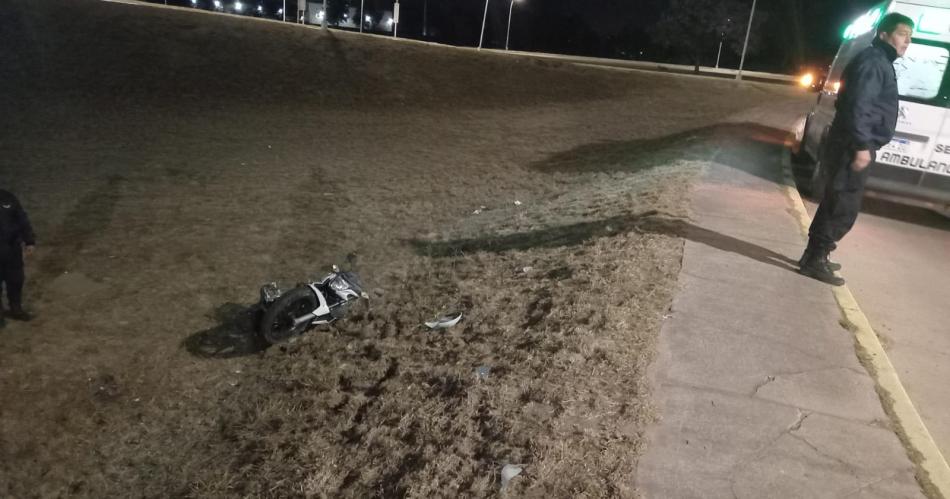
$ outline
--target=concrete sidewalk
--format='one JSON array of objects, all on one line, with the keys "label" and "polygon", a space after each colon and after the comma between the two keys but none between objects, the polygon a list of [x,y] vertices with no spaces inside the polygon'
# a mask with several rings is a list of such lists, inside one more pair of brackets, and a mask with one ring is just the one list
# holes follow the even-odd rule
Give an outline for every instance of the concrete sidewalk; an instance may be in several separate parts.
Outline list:
[{"label": "concrete sidewalk", "polygon": [[[639,462],[637,485],[646,498],[833,498],[843,497],[888,498],[923,497],[914,468],[883,409],[874,382],[857,358],[853,335],[839,324],[842,316],[830,287],[793,272],[804,242],[782,182],[781,147],[750,148],[727,144],[707,167],[692,196],[692,224],[704,230],[686,239],[683,266],[671,314],[661,330],[658,356],[652,373],[660,421],[648,432],[648,449]],[[702,232],[717,234],[715,245]]]}]

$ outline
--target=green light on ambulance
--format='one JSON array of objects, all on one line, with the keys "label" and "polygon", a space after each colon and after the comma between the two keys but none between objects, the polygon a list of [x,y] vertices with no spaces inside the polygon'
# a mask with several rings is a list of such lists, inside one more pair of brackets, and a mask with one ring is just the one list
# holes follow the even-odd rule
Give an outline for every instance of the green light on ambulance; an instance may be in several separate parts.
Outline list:
[{"label": "green light on ambulance", "polygon": [[872,9],[857,19],[844,30],[843,37],[846,40],[850,40],[870,31],[875,27],[882,16],[884,11],[882,7],[877,7]]}]

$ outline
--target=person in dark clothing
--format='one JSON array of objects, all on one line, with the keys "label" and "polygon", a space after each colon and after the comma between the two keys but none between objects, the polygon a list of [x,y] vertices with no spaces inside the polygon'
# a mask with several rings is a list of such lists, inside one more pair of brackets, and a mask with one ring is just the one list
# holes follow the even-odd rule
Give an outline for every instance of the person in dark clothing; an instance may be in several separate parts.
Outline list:
[{"label": "person in dark clothing", "polygon": [[[0,282],[5,286],[10,309],[9,318],[19,320],[30,320],[31,316],[22,309],[22,293],[24,281],[24,253],[28,256],[32,254],[35,246],[35,235],[26,213],[17,198],[10,192],[0,189]],[[0,306],[0,327],[6,326],[2,306]]]},{"label": "person in dark clothing", "polygon": [[822,146],[821,165],[828,181],[825,193],[810,227],[808,244],[799,262],[801,274],[838,286],[845,284],[843,279],[833,273],[841,266],[828,260],[829,255],[853,226],[859,213],[868,175],[868,167],[875,159],[877,150],[891,141],[895,132],[899,108],[899,97],[893,61],[903,56],[910,44],[914,26],[912,19],[898,13],[889,13],[879,22],[873,44],[861,52],[846,66],[842,78],[842,85],[836,104],[836,113],[826,140]]}]

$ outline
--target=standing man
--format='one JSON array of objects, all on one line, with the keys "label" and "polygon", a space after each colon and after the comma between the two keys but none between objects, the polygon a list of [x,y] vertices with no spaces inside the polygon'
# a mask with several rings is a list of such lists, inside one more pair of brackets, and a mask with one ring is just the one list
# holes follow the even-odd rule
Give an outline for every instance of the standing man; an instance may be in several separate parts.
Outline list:
[{"label": "standing man", "polygon": [[[9,318],[17,320],[28,321],[32,317],[22,309],[22,293],[24,281],[24,254],[29,256],[33,253],[35,242],[35,237],[29,220],[18,199],[10,192],[0,189],[0,284],[5,285],[8,300],[10,307]],[[0,329],[6,325],[2,306],[0,306]]]},{"label": "standing man", "polygon": [[836,102],[836,113],[826,141],[822,146],[821,162],[828,181],[825,194],[809,229],[809,242],[799,262],[801,274],[837,286],[844,285],[844,279],[833,274],[841,265],[830,262],[828,256],[836,248],[836,244],[850,231],[859,213],[868,174],[868,167],[875,159],[877,150],[891,141],[895,131],[899,107],[898,89],[893,63],[896,58],[903,56],[910,44],[914,26],[912,19],[898,13],[889,13],[879,22],[873,44],[861,52],[845,67],[842,79],[842,89]]}]

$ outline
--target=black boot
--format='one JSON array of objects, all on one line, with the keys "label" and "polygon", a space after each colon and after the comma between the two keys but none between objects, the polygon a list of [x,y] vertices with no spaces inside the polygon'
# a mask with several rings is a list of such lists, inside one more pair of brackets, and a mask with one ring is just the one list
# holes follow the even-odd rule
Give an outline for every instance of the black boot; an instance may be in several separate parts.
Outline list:
[{"label": "black boot", "polygon": [[[806,248],[798,262],[799,267],[803,267],[808,260],[810,256],[814,251],[811,247],[806,247]],[[842,268],[841,264],[827,260],[828,268],[832,271],[837,271]]]},{"label": "black boot", "polygon": [[830,268],[827,256],[827,252],[819,250],[810,253],[798,272],[801,274],[834,286],[840,286],[845,284],[845,280],[834,274],[834,271]]},{"label": "black boot", "polygon": [[32,319],[32,315],[23,310],[22,306],[11,306],[11,311],[7,314],[11,319],[21,321],[29,321]]}]

